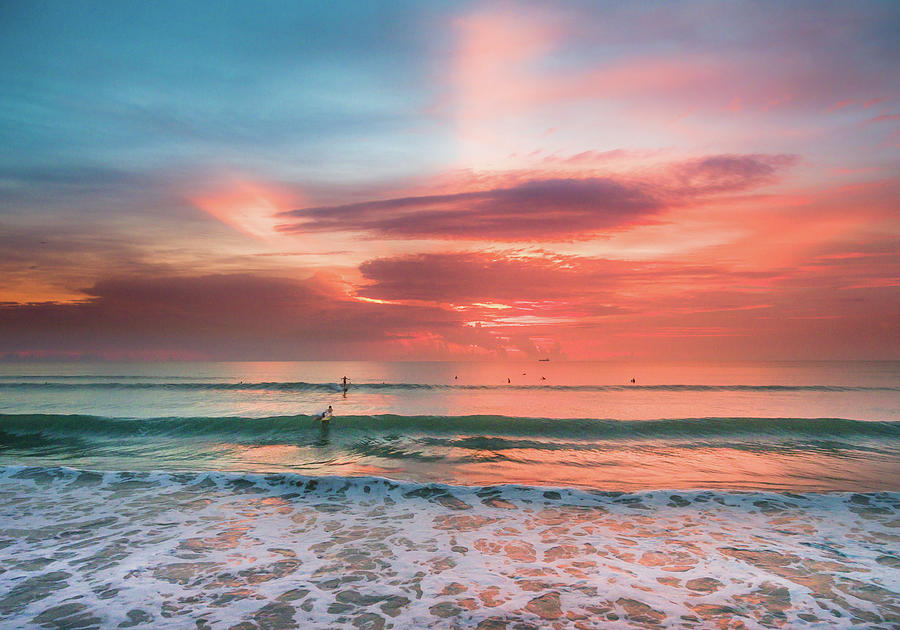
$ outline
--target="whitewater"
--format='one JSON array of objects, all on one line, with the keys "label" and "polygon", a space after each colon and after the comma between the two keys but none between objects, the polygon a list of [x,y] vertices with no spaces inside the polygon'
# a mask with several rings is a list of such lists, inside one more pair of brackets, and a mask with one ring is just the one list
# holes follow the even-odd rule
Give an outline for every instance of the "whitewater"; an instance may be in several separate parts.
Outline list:
[{"label": "whitewater", "polygon": [[[900,617],[900,370],[896,363],[686,364],[497,363],[399,364],[321,362],[276,364],[0,364],[0,627],[29,628],[503,628],[897,627]],[[328,427],[313,419],[329,403],[336,413]]]}]

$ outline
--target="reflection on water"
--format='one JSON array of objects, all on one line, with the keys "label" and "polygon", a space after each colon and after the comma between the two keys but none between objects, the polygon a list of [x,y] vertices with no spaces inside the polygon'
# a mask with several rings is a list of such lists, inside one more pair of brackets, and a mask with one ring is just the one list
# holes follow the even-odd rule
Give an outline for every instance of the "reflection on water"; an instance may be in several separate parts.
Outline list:
[{"label": "reflection on water", "polygon": [[[117,383],[145,386],[160,382],[179,386],[172,389],[49,389],[44,391],[4,389],[0,398],[0,413],[88,414],[115,417],[264,417],[301,414],[314,415],[332,403],[337,417],[380,414],[453,416],[491,414],[518,417],[638,419],[701,417],[833,417],[869,420],[900,420],[900,364],[888,362],[822,363],[811,362],[698,364],[526,362],[491,363],[263,362],[257,363],[147,364],[0,364],[0,383],[61,383],[67,385]],[[641,388],[671,385],[890,388],[882,390],[838,391],[668,391]],[[325,389],[301,390],[261,389],[189,390],[190,384],[322,384]],[[557,386],[575,387],[594,386],[619,387],[616,391],[553,390]],[[382,383],[427,386],[414,389],[365,389]],[[340,380],[347,374],[353,380],[344,396]],[[526,386],[538,389],[523,390],[506,388],[508,378],[513,387]],[[635,388],[629,382],[636,376]]]},{"label": "reflection on water", "polygon": [[[277,471],[321,475],[382,475],[400,479],[465,484],[520,483],[627,490],[651,488],[708,488],[813,490],[898,490],[900,461],[900,367],[897,363],[776,363],[709,365],[574,363],[319,363],[83,365],[0,365],[0,464],[64,465],[87,469]],[[335,408],[335,419],[325,424],[312,419],[329,405]],[[345,392],[340,379],[346,374],[352,381]]]},{"label": "reflection on water", "polygon": [[[308,440],[281,444],[252,445],[233,443],[221,444],[204,455],[201,445],[181,445],[182,458],[174,451],[164,459],[144,460],[143,468],[156,469],[162,460],[176,465],[192,455],[195,469],[261,472],[299,472],[305,474],[350,476],[375,475],[407,480],[441,482],[466,485],[484,485],[500,483],[583,487],[613,490],[709,488],[814,491],[837,490],[870,491],[896,489],[896,474],[900,467],[900,451],[896,442],[880,449],[854,453],[854,447],[845,444],[840,448],[810,449],[798,444],[743,445],[739,443],[674,444],[664,441],[555,442],[523,441],[496,436],[400,436],[395,434],[343,435],[339,427],[317,427],[308,433]],[[95,451],[83,463],[78,456],[69,458],[77,468],[104,455]],[[44,461],[44,457],[28,457]]]},{"label": "reflection on water", "polygon": [[[55,468],[0,469],[0,525],[4,628],[158,627],[261,628],[422,628],[426,627],[495,628],[882,628],[895,627],[898,614],[896,536],[900,494],[798,494],[656,491],[629,494],[506,486],[470,488],[364,479],[305,477],[295,475],[94,473]],[[266,447],[252,452],[283,458],[291,452]]]},{"label": "reflection on water", "polygon": [[219,470],[255,472],[296,472],[321,475],[377,475],[413,481],[429,481],[468,485],[483,485],[501,483],[585,487],[611,490],[711,488],[813,491],[837,490],[871,491],[896,489],[900,452],[896,443],[875,453],[846,454],[846,450],[807,450],[799,447],[735,448],[740,445],[692,445],[689,449],[663,442],[556,445],[550,449],[511,445],[495,446],[504,439],[462,436],[439,446],[434,439],[422,440],[381,435],[364,436],[344,441],[335,427],[316,429],[305,443],[259,445],[192,441],[142,443],[136,440],[86,448],[82,444],[56,445],[51,448],[6,447],[0,451],[0,462],[36,465],[64,465],[85,469],[138,470]]},{"label": "reflection on water", "polygon": [[320,447],[324,447],[328,446],[329,442],[330,430],[330,422],[319,422],[319,439],[316,445]]}]

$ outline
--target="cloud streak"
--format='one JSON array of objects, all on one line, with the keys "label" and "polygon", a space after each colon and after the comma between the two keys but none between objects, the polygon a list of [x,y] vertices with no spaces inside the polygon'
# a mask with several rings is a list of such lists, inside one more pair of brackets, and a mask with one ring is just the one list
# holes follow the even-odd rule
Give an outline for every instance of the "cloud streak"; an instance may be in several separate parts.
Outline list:
[{"label": "cloud streak", "polygon": [[643,222],[663,207],[660,201],[643,189],[607,178],[535,180],[508,188],[450,194],[398,198],[327,207],[314,207],[282,214],[299,222],[281,227],[282,231],[364,231],[399,238],[434,237],[452,239],[504,240],[529,240],[539,238],[567,238],[583,232],[593,233]]},{"label": "cloud streak", "polygon": [[588,238],[598,234],[650,223],[655,215],[668,208],[710,195],[741,191],[773,181],[779,170],[795,162],[795,157],[782,155],[716,155],[675,165],[653,181],[625,177],[535,178],[506,187],[446,194],[400,197],[341,205],[304,208],[281,213],[280,217],[293,220],[278,227],[288,233],[344,231],[368,232],[392,238],[424,238],[513,241],[556,240]]}]

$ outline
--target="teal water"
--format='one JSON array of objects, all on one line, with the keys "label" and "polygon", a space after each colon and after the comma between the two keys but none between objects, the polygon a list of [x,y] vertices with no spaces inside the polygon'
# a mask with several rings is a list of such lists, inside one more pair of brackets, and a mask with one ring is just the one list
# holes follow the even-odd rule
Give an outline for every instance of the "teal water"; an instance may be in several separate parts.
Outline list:
[{"label": "teal water", "polygon": [[[218,470],[234,472],[291,472],[348,476],[373,475],[419,482],[446,481],[466,485],[501,482],[622,490],[719,488],[736,490],[859,491],[900,490],[900,368],[897,363],[650,364],[529,362],[509,363],[443,363],[303,362],[299,363],[0,364],[0,465],[61,465],[100,470]],[[314,417],[330,404],[335,418],[324,427]],[[345,375],[351,380],[345,393],[341,381]]]},{"label": "teal water", "polygon": [[[900,363],[625,364],[619,363],[317,363],[124,364],[0,364],[0,628],[205,628],[237,630],[272,628],[546,628],[895,628],[900,621],[900,557],[896,552],[900,502]],[[327,426],[315,417],[330,404],[335,414]]]}]

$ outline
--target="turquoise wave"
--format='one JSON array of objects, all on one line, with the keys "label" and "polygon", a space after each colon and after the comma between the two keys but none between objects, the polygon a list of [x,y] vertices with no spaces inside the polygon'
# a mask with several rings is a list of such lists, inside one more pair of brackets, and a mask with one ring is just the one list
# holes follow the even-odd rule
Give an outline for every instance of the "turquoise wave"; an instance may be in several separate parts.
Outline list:
[{"label": "turquoise wave", "polygon": [[[864,421],[841,418],[787,418],[731,417],[679,418],[649,420],[627,420],[582,418],[562,419],[484,415],[452,416],[409,416],[385,414],[381,415],[356,415],[335,417],[330,426],[335,433],[502,436],[580,439],[584,440],[677,438],[690,439],[735,436],[747,438],[787,436],[900,439],[900,421]],[[224,440],[287,439],[304,436],[320,427],[314,416],[296,415],[258,418],[227,416],[223,417],[116,418],[86,415],[27,414],[0,414],[0,446],[4,435],[42,434],[53,435],[80,435],[98,438],[120,436],[201,437]]]}]

